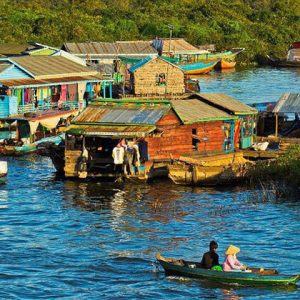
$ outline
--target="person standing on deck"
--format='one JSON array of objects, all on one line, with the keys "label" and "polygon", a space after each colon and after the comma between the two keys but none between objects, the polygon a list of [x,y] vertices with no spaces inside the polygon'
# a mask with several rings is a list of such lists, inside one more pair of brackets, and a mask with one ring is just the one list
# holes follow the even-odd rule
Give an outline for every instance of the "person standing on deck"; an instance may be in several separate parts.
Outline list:
[{"label": "person standing on deck", "polygon": [[218,266],[219,264],[219,256],[216,252],[218,246],[217,242],[213,240],[213,241],[210,242],[209,247],[209,251],[204,254],[202,258],[201,264],[202,268],[209,269],[213,268],[214,266]]},{"label": "person standing on deck", "polygon": [[112,157],[113,157],[115,166],[115,170],[117,174],[121,174],[123,169],[124,157],[124,147],[121,146],[121,142],[120,144],[119,142],[117,146],[113,148]]}]

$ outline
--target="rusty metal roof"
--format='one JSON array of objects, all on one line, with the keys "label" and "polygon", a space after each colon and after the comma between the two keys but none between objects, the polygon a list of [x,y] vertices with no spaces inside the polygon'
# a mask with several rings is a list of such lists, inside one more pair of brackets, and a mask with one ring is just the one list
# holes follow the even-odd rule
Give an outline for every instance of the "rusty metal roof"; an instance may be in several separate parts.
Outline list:
[{"label": "rusty metal roof", "polygon": [[107,137],[107,136],[119,138],[122,137],[144,137],[148,134],[157,128],[154,126],[123,126],[114,126],[108,125],[110,126],[88,125],[72,125],[68,127],[67,133],[77,135],[81,134],[89,136],[100,136]]},{"label": "rusty metal roof", "polygon": [[157,51],[152,47],[149,41],[118,41],[115,43],[119,54],[121,55],[140,54],[144,54],[148,55],[152,54],[153,55],[157,55]]},{"label": "rusty metal roof", "polygon": [[35,47],[29,44],[21,44],[3,43],[5,44],[0,44],[0,54],[4,55],[5,56],[18,55],[27,50],[31,48],[35,48]]},{"label": "rusty metal roof", "polygon": [[78,116],[74,119],[72,123],[77,123],[85,124],[89,123],[104,124],[140,124],[155,125],[161,118],[169,109],[169,107],[120,107],[110,106],[94,105],[90,105]]},{"label": "rusty metal roof", "polygon": [[120,55],[132,55],[130,54],[139,55],[148,55],[150,54],[157,55],[157,51],[151,46],[149,41],[118,41],[114,43],[100,42],[78,43],[65,43],[63,47],[67,51],[73,54],[80,55],[103,55],[106,57],[112,56],[113,57]]},{"label": "rusty metal roof", "polygon": [[218,108],[229,111],[237,115],[240,114],[256,114],[257,110],[256,109],[237,100],[229,96],[222,93],[199,93],[194,95],[198,98],[203,101]]},{"label": "rusty metal roof", "polygon": [[181,120],[185,124],[189,124],[206,121],[226,120],[231,119],[235,119],[235,117],[219,109],[215,108],[210,105],[203,102],[198,99],[182,99],[178,100],[170,100],[173,108]]},{"label": "rusty metal roof", "polygon": [[274,113],[300,113],[300,94],[296,93],[284,93],[280,98],[277,103],[273,110]]},{"label": "rusty metal roof", "polygon": [[71,77],[51,78],[39,80],[35,79],[20,79],[4,80],[0,80],[0,83],[5,86],[10,87],[25,87],[46,86],[59,84],[68,83],[74,83],[82,81],[87,82],[85,81],[92,82],[98,82],[105,79],[101,76],[97,75],[98,76],[77,76]]},{"label": "rusty metal roof", "polygon": [[13,65],[5,63],[0,63],[0,72],[1,72],[7,69],[9,67]]},{"label": "rusty metal roof", "polygon": [[73,54],[85,54],[83,55],[92,54],[107,54],[105,55],[112,54],[117,55],[117,51],[116,47],[114,43],[102,42],[90,42],[88,43],[65,43],[63,46],[66,50],[67,51]]},{"label": "rusty metal roof", "polygon": [[82,65],[61,56],[24,56],[20,57],[15,57],[8,59],[13,63],[20,67],[24,70],[28,72],[36,79],[58,78],[62,77],[81,76],[96,75],[97,71],[88,68]]},{"label": "rusty metal roof", "polygon": [[187,54],[202,53],[206,51],[204,51],[199,49],[189,43],[184,39],[183,38],[180,38],[176,39],[171,39],[171,43],[169,39],[163,39],[163,53],[173,52],[177,54]]}]

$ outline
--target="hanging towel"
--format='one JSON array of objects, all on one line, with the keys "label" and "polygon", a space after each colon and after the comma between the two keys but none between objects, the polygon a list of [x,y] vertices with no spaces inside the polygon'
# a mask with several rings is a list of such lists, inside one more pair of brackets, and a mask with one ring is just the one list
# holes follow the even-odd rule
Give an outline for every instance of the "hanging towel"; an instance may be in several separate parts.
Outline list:
[{"label": "hanging towel", "polygon": [[25,88],[24,91],[24,102],[27,103],[29,102],[29,89]]},{"label": "hanging towel", "polygon": [[60,98],[59,100],[64,101],[66,101],[67,87],[66,85],[61,85],[61,89]]},{"label": "hanging towel", "polygon": [[77,101],[77,92],[78,88],[77,84],[69,84],[68,87],[68,99],[66,100]]},{"label": "hanging towel", "polygon": [[83,98],[86,88],[86,83],[78,83],[78,100],[83,100]]}]

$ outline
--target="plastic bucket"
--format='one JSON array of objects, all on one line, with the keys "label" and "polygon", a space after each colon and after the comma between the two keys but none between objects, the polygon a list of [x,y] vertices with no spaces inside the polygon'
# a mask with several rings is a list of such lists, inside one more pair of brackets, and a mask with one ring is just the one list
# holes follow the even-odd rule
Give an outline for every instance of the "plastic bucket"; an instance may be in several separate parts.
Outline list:
[{"label": "plastic bucket", "polygon": [[8,165],[6,161],[0,161],[0,174],[7,174],[8,170]]}]

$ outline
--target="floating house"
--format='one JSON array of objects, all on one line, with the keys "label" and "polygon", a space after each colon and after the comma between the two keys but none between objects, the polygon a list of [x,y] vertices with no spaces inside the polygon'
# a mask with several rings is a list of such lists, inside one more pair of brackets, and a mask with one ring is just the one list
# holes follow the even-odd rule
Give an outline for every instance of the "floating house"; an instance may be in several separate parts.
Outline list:
[{"label": "floating house", "polygon": [[[63,160],[65,177],[78,177],[82,169],[80,163],[84,155],[86,159],[86,177],[116,176],[114,161],[112,157],[113,150],[122,139],[136,144],[140,151],[140,162],[135,173],[131,175],[146,179],[154,176],[158,169],[163,165],[166,170],[183,156],[191,156],[196,153],[206,156],[214,154],[223,155],[234,152],[235,148],[235,130],[236,122],[239,121],[239,116],[231,113],[202,101],[198,95],[192,95],[188,97],[172,100],[112,100],[97,102],[89,106],[73,120],[71,125],[66,133],[65,150]],[[233,109],[235,103],[232,103]]]},{"label": "floating house", "polygon": [[[31,56],[27,55],[0,59],[0,152],[3,154],[13,154],[17,151],[22,154],[28,151],[33,151],[37,148],[35,142],[46,135],[54,135],[56,127],[60,124],[61,119],[67,119],[72,115],[76,115],[78,110],[83,109],[89,100],[100,96],[104,98],[112,97],[112,81],[105,80],[95,71],[73,61],[60,56]],[[15,148],[25,145],[27,146],[22,148]]]},{"label": "floating house", "polygon": [[161,58],[151,57],[147,57],[128,69],[131,75],[130,80],[131,89],[131,93],[135,95],[153,95],[182,94],[185,92],[184,73],[179,67]]},{"label": "floating house", "polygon": [[167,57],[171,57],[178,60],[179,61],[197,61],[197,57],[198,55],[202,55],[206,53],[210,53],[205,49],[200,49],[187,42],[185,39],[181,38],[173,38],[171,39],[156,39],[151,42],[151,44],[158,52],[160,56]]},{"label": "floating house", "polygon": [[112,82],[103,79],[97,72],[68,59],[60,56],[23,56],[21,57],[13,57],[0,59],[0,117],[3,118],[21,114],[54,108],[84,108],[87,100],[100,95],[104,98],[112,98]]},{"label": "floating house", "polygon": [[97,66],[99,71],[103,74],[109,75],[113,75],[117,68],[116,61],[120,60],[120,58],[125,59],[133,60],[135,62],[148,56],[157,56],[157,51],[152,47],[148,41],[119,41],[111,43],[103,42],[75,43],[66,43],[62,46],[62,50],[66,51],[86,61],[87,64]]},{"label": "floating house", "polygon": [[258,112],[255,108],[245,104],[229,96],[222,93],[199,93],[194,95],[201,101],[209,105],[219,109],[236,117],[234,128],[234,142],[235,148],[245,149],[250,147],[254,142],[256,120]]}]

